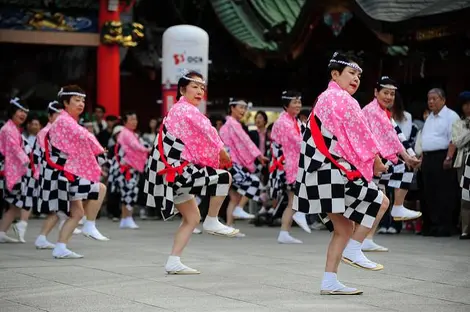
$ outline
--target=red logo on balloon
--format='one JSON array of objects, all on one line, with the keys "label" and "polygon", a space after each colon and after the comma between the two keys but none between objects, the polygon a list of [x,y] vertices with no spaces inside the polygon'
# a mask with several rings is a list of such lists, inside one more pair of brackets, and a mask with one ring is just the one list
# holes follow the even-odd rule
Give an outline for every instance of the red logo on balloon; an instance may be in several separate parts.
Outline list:
[{"label": "red logo on balloon", "polygon": [[174,54],[173,56],[175,65],[177,65],[184,62],[185,60],[184,55],[182,54]]}]

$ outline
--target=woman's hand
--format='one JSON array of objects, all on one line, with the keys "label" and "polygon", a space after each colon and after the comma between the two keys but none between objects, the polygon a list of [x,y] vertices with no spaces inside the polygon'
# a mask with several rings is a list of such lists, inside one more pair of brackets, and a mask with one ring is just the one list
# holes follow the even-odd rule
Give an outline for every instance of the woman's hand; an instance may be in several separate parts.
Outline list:
[{"label": "woman's hand", "polygon": [[266,157],[262,155],[261,155],[257,158],[258,160],[263,166],[270,161],[269,160],[267,157]]},{"label": "woman's hand", "polygon": [[233,165],[232,164],[230,156],[225,149],[222,148],[219,153],[219,163],[221,168],[229,168]]}]

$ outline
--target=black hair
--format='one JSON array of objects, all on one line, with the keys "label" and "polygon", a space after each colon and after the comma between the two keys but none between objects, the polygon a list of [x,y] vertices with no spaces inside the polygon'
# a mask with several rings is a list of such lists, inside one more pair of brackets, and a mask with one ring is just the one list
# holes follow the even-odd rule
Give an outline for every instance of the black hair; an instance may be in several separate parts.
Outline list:
[{"label": "black hair", "polygon": [[284,109],[285,110],[286,110],[292,100],[293,99],[285,99],[282,97],[295,98],[301,97],[301,93],[299,91],[293,90],[282,91],[281,102],[281,104]]},{"label": "black hair", "polygon": [[64,101],[65,102],[69,103],[72,96],[75,96],[73,95],[61,95],[61,92],[65,93],[73,92],[83,94],[85,94],[85,92],[80,86],[76,85],[69,85],[62,87],[61,90],[58,95],[58,102],[59,102],[56,106],[56,108],[60,109],[64,109],[65,107]]},{"label": "black hair", "polygon": [[301,116],[302,115],[307,117],[307,119],[310,115],[311,111],[310,109],[304,109],[300,111],[299,116]]},{"label": "black hair", "polygon": [[255,120],[259,114],[260,115],[263,117],[263,118],[266,124],[268,123],[268,117],[265,111],[257,111],[257,113],[255,115]]},{"label": "black hair", "polygon": [[[15,115],[18,110],[24,110],[13,104],[10,104],[7,110],[7,115],[8,119],[10,119]],[[22,106],[26,109],[30,108],[27,106],[29,105],[20,102],[21,100],[19,101],[21,105]]]},{"label": "black hair", "polygon": [[[180,89],[183,88],[184,88],[192,81],[182,77],[178,80],[177,93],[176,100],[178,100],[180,99],[182,95]],[[203,78],[202,74],[201,74],[196,71],[190,71],[185,75],[183,76],[190,78],[199,77],[200,79],[204,79]]]},{"label": "black hair", "polygon": [[470,104],[470,91],[465,91],[461,93],[460,93],[458,97],[458,104],[457,111],[461,117],[463,119],[467,118],[465,117],[463,111],[463,106],[467,104]]},{"label": "black hair", "polygon": [[404,113],[405,109],[403,99],[400,93],[396,91],[395,95],[395,99],[393,105],[391,109],[393,117],[396,121],[400,122],[404,120],[405,120],[405,115]]},{"label": "black hair", "polygon": [[[236,104],[239,102],[243,102],[247,103],[249,102],[245,99],[241,98],[230,98],[229,101],[228,111],[228,115],[231,115],[232,111],[232,107],[234,107],[240,104]],[[229,104],[232,103],[234,104]]]},{"label": "black hair", "polygon": [[53,104],[48,104],[52,107],[51,109],[48,105],[47,114],[48,112],[48,116],[52,117],[54,114],[58,113],[60,113],[54,110],[54,109],[58,110],[63,109],[58,107],[60,106],[59,103],[56,101],[53,102],[50,102]]},{"label": "black hair", "polygon": [[133,111],[128,111],[126,112],[125,112],[121,118],[123,123],[125,124],[130,116],[131,116],[135,115],[137,118],[137,114]]},{"label": "black hair", "polygon": [[[341,74],[343,71],[347,66],[345,63],[355,63],[359,65],[357,66],[361,66],[361,62],[360,58],[355,55],[351,53],[349,53],[335,52],[333,55],[328,65],[328,73],[331,80],[331,75],[332,71],[337,71]],[[332,62],[331,60],[337,61],[339,62]],[[344,62],[344,63],[340,63],[340,62]]]},{"label": "black hair", "polygon": [[396,87],[394,88],[398,88],[398,85],[394,80],[387,76],[382,76],[377,82],[376,86],[376,90],[379,91],[386,87],[381,86],[383,85],[390,85]]},{"label": "black hair", "polygon": [[109,115],[105,117],[105,121],[114,121],[118,120],[118,117],[114,115]]},{"label": "black hair", "polygon": [[37,120],[40,124],[40,119],[38,115],[36,114],[32,114],[28,115],[28,116],[26,120],[26,124],[28,124],[35,120]]},{"label": "black hair", "polygon": [[103,113],[106,113],[106,111],[105,107],[99,104],[97,104],[94,109],[95,112],[97,108],[98,109],[99,109],[103,111]]},{"label": "black hair", "polygon": [[213,127],[217,127],[216,126],[217,121],[222,121],[222,123],[225,123],[225,119],[222,115],[216,114],[215,114],[210,117],[211,123]]}]

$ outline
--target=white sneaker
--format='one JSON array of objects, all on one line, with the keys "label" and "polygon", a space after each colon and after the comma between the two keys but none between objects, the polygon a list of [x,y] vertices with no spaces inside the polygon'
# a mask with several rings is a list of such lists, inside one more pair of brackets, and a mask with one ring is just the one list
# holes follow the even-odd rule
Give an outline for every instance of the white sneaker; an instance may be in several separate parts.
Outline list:
[{"label": "white sneaker", "polygon": [[297,212],[293,215],[293,218],[292,218],[305,232],[310,233],[311,233],[311,230],[307,222],[305,213]]},{"label": "white sneaker", "polygon": [[82,234],[82,230],[78,228],[75,228],[73,232],[74,235]]},{"label": "white sneaker", "polygon": [[25,243],[26,242],[24,236],[25,238],[25,234],[27,227],[27,222],[26,224],[22,222],[19,222],[13,225],[13,229],[15,233],[18,237],[20,242],[23,243]]},{"label": "white sneaker", "polygon": [[239,219],[254,219],[255,217],[255,215],[251,214],[248,213],[241,208],[240,207],[236,207],[233,212],[232,214],[234,218]]},{"label": "white sneaker", "polygon": [[78,224],[81,225],[83,225],[84,224],[86,220],[86,216],[83,216],[81,220],[80,220]]},{"label": "white sneaker", "polygon": [[377,232],[377,234],[386,234],[387,232],[387,228],[385,227],[381,227]]},{"label": "white sneaker", "polygon": [[389,250],[389,249],[383,246],[379,245],[372,240],[370,239],[364,239],[361,249],[364,252],[388,252]]},{"label": "white sneaker", "polygon": [[396,229],[392,227],[390,227],[387,229],[387,233],[390,234],[396,234],[398,233]]},{"label": "white sneaker", "polygon": [[364,269],[374,271],[382,270],[384,268],[383,265],[370,261],[364,254],[361,250],[356,250],[358,251],[351,250],[346,247],[343,252],[342,257],[342,261],[345,263],[357,268],[361,268]]},{"label": "white sneaker", "polygon": [[391,215],[395,221],[404,221],[413,220],[418,218],[421,217],[422,213],[418,211],[414,211],[406,208],[402,205],[400,206],[393,206],[392,210],[391,211]]},{"label": "white sneaker", "polygon": [[3,232],[1,233],[0,234],[0,243],[19,243],[20,241],[14,238],[10,237]]},{"label": "white sneaker", "polygon": [[59,250],[56,248],[55,248],[52,253],[52,256],[56,259],[79,259],[84,257],[85,256],[76,253],[68,249],[63,250]]},{"label": "white sneaker", "polygon": [[90,238],[101,241],[109,241],[109,238],[106,237],[101,234],[95,226],[95,228],[89,229],[82,228],[82,234],[87,237]]},{"label": "white sneaker", "polygon": [[49,249],[54,249],[56,245],[50,242],[46,239],[40,239],[40,236],[36,239],[35,244],[36,249],[40,250]]},{"label": "white sneaker", "polygon": [[135,222],[133,218],[124,218],[126,219],[121,219],[120,228],[123,229],[138,229],[139,227]]},{"label": "white sneaker", "polygon": [[200,229],[196,228],[193,230],[193,234],[201,234],[202,232]]},{"label": "white sneaker", "polygon": [[280,233],[277,240],[279,244],[301,244],[304,243],[300,240],[293,237],[289,234],[284,234]]}]

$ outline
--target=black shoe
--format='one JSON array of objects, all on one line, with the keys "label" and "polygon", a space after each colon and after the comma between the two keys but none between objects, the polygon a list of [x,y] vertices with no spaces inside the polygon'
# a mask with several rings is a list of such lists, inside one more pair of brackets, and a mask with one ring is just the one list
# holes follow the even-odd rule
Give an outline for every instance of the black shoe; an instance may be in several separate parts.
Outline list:
[{"label": "black shoe", "polygon": [[467,240],[470,239],[470,234],[461,234],[459,238],[459,239],[463,240]]}]

